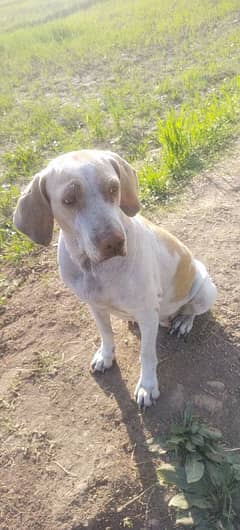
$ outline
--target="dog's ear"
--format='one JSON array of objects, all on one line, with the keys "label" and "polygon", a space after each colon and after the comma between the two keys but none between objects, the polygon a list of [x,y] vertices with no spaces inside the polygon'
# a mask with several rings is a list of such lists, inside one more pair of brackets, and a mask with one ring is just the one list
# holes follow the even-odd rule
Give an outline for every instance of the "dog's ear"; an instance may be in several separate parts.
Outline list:
[{"label": "dog's ear", "polygon": [[14,214],[13,221],[18,230],[19,230],[25,234],[33,241],[44,246],[48,246],[52,238],[54,220],[50,204],[46,192],[46,181],[47,171],[43,169],[43,171],[35,175],[19,199]]},{"label": "dog's ear", "polygon": [[109,152],[109,159],[120,180],[121,197],[120,206],[124,213],[131,217],[135,215],[140,209],[140,204],[138,198],[138,184],[136,172],[130,164],[129,164],[117,154]]}]

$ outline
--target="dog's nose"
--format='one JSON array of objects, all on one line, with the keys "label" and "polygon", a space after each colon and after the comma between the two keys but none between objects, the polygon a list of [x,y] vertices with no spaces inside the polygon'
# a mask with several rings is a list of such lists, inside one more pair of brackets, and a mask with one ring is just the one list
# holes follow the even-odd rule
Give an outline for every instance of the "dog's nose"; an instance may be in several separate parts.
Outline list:
[{"label": "dog's nose", "polygon": [[126,255],[125,244],[125,240],[122,234],[114,233],[105,238],[101,239],[99,246],[100,247],[100,251],[103,257],[106,259],[119,255],[123,256]]}]

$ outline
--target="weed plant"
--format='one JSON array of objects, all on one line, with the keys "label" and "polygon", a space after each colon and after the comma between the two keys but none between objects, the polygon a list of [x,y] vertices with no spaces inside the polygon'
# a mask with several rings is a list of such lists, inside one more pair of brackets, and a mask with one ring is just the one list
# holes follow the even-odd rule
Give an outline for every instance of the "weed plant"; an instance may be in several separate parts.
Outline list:
[{"label": "weed plant", "polygon": [[[234,530],[235,526],[240,520],[240,456],[237,452],[229,450],[223,444],[221,432],[206,425],[198,418],[193,415],[191,406],[187,406],[184,413],[182,423],[172,426],[170,437],[165,442],[165,452],[176,454],[171,463],[162,463],[158,470],[159,482],[161,486],[173,486],[177,492],[169,499],[169,506],[176,512],[176,524],[183,527],[194,528],[198,530]],[[149,450],[164,452],[163,447],[157,440],[149,440]]]}]

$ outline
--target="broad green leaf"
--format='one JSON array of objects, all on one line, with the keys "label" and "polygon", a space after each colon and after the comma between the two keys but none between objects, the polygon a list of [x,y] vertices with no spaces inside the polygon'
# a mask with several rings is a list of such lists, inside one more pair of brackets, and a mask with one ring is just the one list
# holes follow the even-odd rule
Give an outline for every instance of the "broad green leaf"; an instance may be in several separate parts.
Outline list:
[{"label": "broad green leaf", "polygon": [[173,425],[171,428],[171,436],[173,433],[173,435],[177,434],[175,435],[182,435],[182,436],[184,435],[184,431],[185,431],[184,427],[179,425]]},{"label": "broad green leaf", "polygon": [[238,491],[232,494],[232,501],[233,507],[235,511],[239,516],[240,514],[240,488]]},{"label": "broad green leaf", "polygon": [[198,497],[205,497],[207,490],[208,492],[209,483],[209,479],[207,480],[206,474],[205,472],[201,480],[197,482],[194,482],[187,484],[187,488],[184,490],[189,494],[194,495]]},{"label": "broad green leaf", "polygon": [[161,454],[166,454],[167,451],[165,447],[165,441],[159,438],[161,437],[157,437],[155,438],[151,438],[146,441],[146,443],[150,452]]},{"label": "broad green leaf", "polygon": [[222,454],[220,452],[216,451],[213,449],[209,449],[205,451],[205,456],[210,460],[217,463],[222,463],[224,458]]},{"label": "broad green leaf", "polygon": [[214,487],[215,486],[220,486],[223,482],[223,474],[221,468],[218,463],[207,461],[205,465],[206,465],[207,470],[211,481]]},{"label": "broad green leaf", "polygon": [[206,497],[202,496],[197,497],[197,495],[188,495],[188,499],[191,506],[202,509],[207,509],[212,508],[212,504]]},{"label": "broad green leaf", "polygon": [[197,482],[201,479],[204,473],[205,468],[204,463],[200,461],[196,458],[194,454],[187,455],[187,456],[185,464],[185,469],[187,481],[188,483]]},{"label": "broad green leaf", "polygon": [[192,434],[195,434],[199,432],[200,428],[200,424],[196,422],[193,422],[191,426],[191,430]]},{"label": "broad green leaf", "polygon": [[204,436],[206,438],[208,438],[212,440],[217,441],[222,439],[222,434],[220,430],[214,428],[210,428],[205,426],[202,426],[200,430],[200,434]]},{"label": "broad green leaf", "polygon": [[184,436],[180,434],[179,435],[175,434],[170,437],[168,441],[168,446],[169,444],[174,445],[179,445],[179,443],[184,443]]},{"label": "broad green leaf", "polygon": [[187,487],[187,483],[184,469],[181,467],[177,467],[170,464],[164,463],[157,469],[157,473],[159,480],[160,484],[171,484],[175,485],[179,488],[184,489]]},{"label": "broad green leaf", "polygon": [[217,527],[206,521],[202,521],[198,523],[196,527],[196,530],[217,530]]},{"label": "broad green leaf", "polygon": [[192,406],[189,402],[186,407],[184,411],[183,420],[184,426],[190,426],[190,424],[192,421]]},{"label": "broad green leaf", "polygon": [[180,509],[185,510],[191,507],[191,504],[186,496],[182,493],[180,493],[171,498],[169,502],[169,506],[172,506]]},{"label": "broad green leaf", "polygon": [[187,441],[186,446],[185,444],[186,449],[190,452],[194,452],[196,450],[195,445],[192,444],[191,441]]},{"label": "broad green leaf", "polygon": [[202,447],[204,446],[204,439],[202,435],[198,433],[193,435],[192,434],[191,440],[194,445]]},{"label": "broad green leaf", "polygon": [[176,525],[187,526],[192,526],[194,525],[194,521],[191,515],[187,515],[189,516],[181,517],[176,519]]},{"label": "broad green leaf", "polygon": [[227,449],[225,449],[225,455],[224,453],[225,459],[228,463],[235,464],[239,464],[240,466],[240,454],[236,453],[237,452],[232,452]]},{"label": "broad green leaf", "polygon": [[240,464],[233,464],[232,467],[234,471],[234,476],[237,481],[240,481]]},{"label": "broad green leaf", "polygon": [[234,530],[234,527],[231,521],[230,520],[226,520],[222,525],[222,526],[224,529],[225,530]]}]

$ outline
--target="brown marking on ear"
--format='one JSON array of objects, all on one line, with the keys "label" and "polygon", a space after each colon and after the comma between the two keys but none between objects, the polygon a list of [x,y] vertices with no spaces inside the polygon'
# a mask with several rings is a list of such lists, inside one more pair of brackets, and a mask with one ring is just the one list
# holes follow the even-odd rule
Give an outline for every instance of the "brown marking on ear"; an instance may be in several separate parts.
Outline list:
[{"label": "brown marking on ear", "polygon": [[194,263],[192,255],[189,249],[180,241],[173,235],[163,228],[153,224],[152,222],[144,218],[144,222],[157,236],[165,245],[169,252],[173,256],[177,254],[179,257],[179,261],[173,280],[173,297],[172,302],[177,302],[185,298],[190,290],[195,277],[196,271],[196,267]]},{"label": "brown marking on ear", "polygon": [[13,221],[18,230],[19,230],[25,234],[33,241],[44,246],[48,246],[52,239],[53,225],[54,222],[51,207],[46,193],[45,184],[45,175],[40,173],[35,176],[19,199],[14,214]]},{"label": "brown marking on ear", "polygon": [[116,172],[119,178],[121,187],[121,193],[120,208],[130,217],[135,215],[140,209],[140,204],[138,198],[138,185],[137,176],[136,172],[133,167],[118,155],[109,151],[109,160],[112,166]]}]

